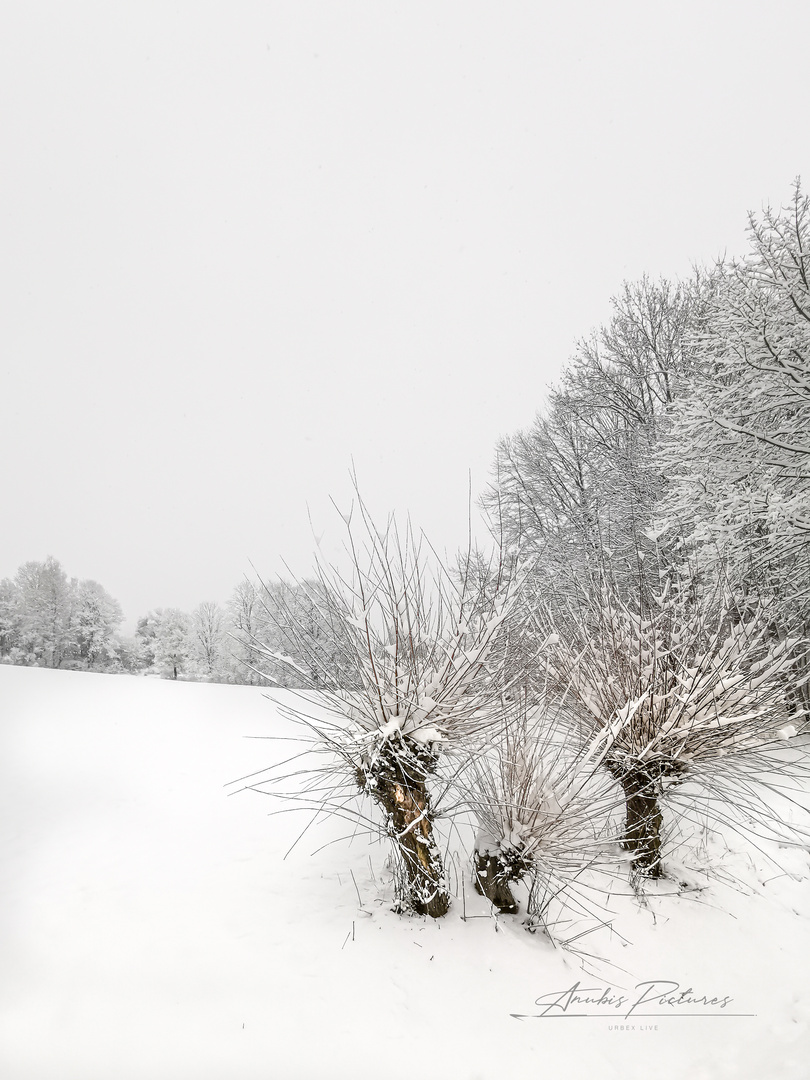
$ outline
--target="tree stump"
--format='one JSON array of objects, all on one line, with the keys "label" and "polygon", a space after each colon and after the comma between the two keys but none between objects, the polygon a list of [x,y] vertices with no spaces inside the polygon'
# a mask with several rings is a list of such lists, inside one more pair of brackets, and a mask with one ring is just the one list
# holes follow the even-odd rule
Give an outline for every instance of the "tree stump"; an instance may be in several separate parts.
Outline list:
[{"label": "tree stump", "polygon": [[496,853],[492,853],[488,850],[481,851],[476,848],[475,855],[475,887],[477,892],[487,898],[500,912],[513,914],[518,911],[518,905],[510,889],[506,875],[506,866]]}]

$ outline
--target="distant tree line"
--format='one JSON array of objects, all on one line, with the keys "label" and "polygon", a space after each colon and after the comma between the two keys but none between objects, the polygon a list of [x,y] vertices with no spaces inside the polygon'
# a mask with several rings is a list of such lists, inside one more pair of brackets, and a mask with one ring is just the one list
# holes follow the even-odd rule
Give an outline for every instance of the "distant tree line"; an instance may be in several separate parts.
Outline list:
[{"label": "distant tree line", "polygon": [[[120,605],[97,581],[70,579],[58,560],[50,556],[42,562],[30,561],[21,566],[13,578],[0,579],[0,663],[114,673],[149,674],[171,679],[282,686],[301,685],[311,649],[328,636],[317,605],[318,582],[240,582],[225,606],[213,601],[202,602],[190,613],[174,608],[157,608],[138,619],[134,636],[122,635],[123,612]],[[256,669],[253,643],[262,641],[265,653],[261,671]],[[286,659],[274,661],[274,652]]]},{"label": "distant tree line", "polygon": [[[303,685],[312,673],[308,652],[330,638],[318,602],[318,582],[306,580],[292,584],[283,580],[268,582],[245,579],[236,586],[226,606],[212,601],[203,602],[190,613],[171,608],[153,610],[138,619],[134,642],[135,669],[166,678],[287,687]],[[260,668],[256,665],[256,645],[262,643],[263,661]]]},{"label": "distant tree line", "polygon": [[14,578],[0,580],[0,659],[7,663],[44,667],[104,670],[121,669],[126,661],[124,648],[118,632],[123,616],[120,606],[97,581],[69,578],[57,559],[49,557],[43,562],[29,561],[19,568]]}]

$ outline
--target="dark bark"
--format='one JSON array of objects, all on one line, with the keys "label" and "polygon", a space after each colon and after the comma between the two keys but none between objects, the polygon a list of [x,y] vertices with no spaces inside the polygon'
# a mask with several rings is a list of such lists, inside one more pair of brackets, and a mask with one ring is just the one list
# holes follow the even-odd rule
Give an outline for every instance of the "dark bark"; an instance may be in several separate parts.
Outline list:
[{"label": "dark bark", "polygon": [[494,854],[487,850],[483,851],[475,850],[475,885],[476,891],[485,896],[501,913],[516,913],[519,908],[510,889],[506,873],[506,866],[496,853]]},{"label": "dark bark", "polygon": [[429,798],[423,782],[403,781],[385,784],[380,800],[389,814],[389,829],[401,855],[407,883],[408,899],[416,912],[435,918],[443,916],[449,909],[449,897],[443,882],[444,875],[441,854],[434,837],[429,812]]},{"label": "dark bark", "polygon": [[662,816],[658,800],[658,789],[657,780],[642,768],[628,768],[617,777],[623,788],[626,802],[626,826],[623,845],[632,853],[634,869],[645,876],[655,878],[662,876],[661,859],[661,838]]},{"label": "dark bark", "polygon": [[449,910],[449,897],[445,883],[442,857],[433,833],[429,792],[427,788],[427,770],[433,762],[422,760],[405,749],[400,757],[394,751],[381,755],[367,771],[359,770],[358,780],[387,815],[389,834],[399,853],[405,878],[405,900],[414,911],[435,918],[443,916]]}]

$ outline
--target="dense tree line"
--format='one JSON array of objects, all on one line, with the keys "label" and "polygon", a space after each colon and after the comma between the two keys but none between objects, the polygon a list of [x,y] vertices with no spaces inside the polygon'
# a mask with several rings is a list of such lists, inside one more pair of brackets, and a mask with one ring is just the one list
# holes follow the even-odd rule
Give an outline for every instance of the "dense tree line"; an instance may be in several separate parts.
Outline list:
[{"label": "dense tree line", "polygon": [[[810,632],[810,285],[810,205],[797,180],[788,207],[749,218],[749,253],[742,259],[695,272],[687,282],[642,280],[625,286],[613,302],[610,323],[579,344],[559,383],[530,428],[502,440],[497,449],[493,483],[482,502],[507,546],[533,561],[533,598],[559,620],[573,608],[590,607],[609,585],[619,599],[647,610],[666,579],[714,595],[726,588],[739,618],[756,609],[768,609],[776,639]],[[797,668],[794,692],[807,706],[807,686]]]},{"label": "dense tree line", "polygon": [[0,580],[0,659],[8,663],[37,666],[103,670],[122,669],[128,662],[125,645],[117,633],[124,617],[119,604],[95,581],[70,579],[57,560],[49,556],[44,562],[29,561],[19,568],[14,578]]}]

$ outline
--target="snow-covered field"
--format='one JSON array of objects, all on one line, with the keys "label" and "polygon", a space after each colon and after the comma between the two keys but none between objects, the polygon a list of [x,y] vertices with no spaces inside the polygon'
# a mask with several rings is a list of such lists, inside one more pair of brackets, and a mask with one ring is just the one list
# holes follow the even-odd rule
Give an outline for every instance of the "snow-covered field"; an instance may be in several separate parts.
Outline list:
[{"label": "snow-covered field", "polygon": [[[522,928],[520,915],[495,919],[462,876],[450,875],[459,895],[448,917],[436,922],[393,914],[384,847],[359,840],[320,847],[347,829],[332,821],[313,829],[283,858],[305,821],[295,814],[269,815],[271,800],[251,791],[228,797],[227,782],[267,765],[286,745],[247,737],[286,734],[291,725],[259,689],[0,666],[0,763],[1,837],[0,1076],[13,1080],[120,1080],[139,1078],[337,1080],[562,1076],[574,1080],[687,1077],[804,1080],[810,1075],[810,859],[805,848],[753,847],[731,837],[722,868],[733,882],[651,899],[645,908],[619,890],[612,899],[613,931],[600,930],[592,945],[607,961],[585,972],[579,959]],[[687,992],[677,1005],[658,1000],[669,981]],[[578,983],[582,997],[603,998],[603,1004],[582,1004],[562,995]]]}]

